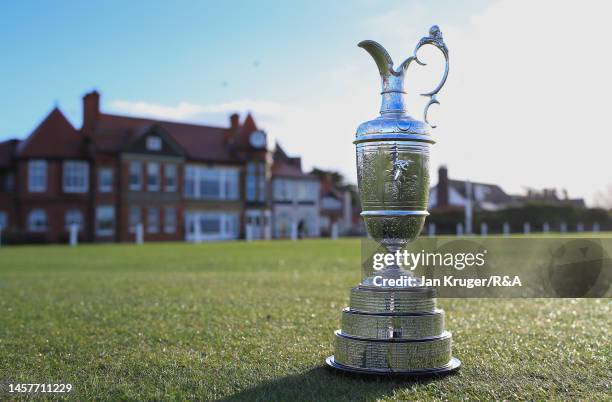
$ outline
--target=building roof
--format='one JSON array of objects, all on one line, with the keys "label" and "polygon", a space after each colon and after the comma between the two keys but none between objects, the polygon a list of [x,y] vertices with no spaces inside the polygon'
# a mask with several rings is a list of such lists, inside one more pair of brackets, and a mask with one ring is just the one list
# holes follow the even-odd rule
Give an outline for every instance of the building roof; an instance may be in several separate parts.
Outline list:
[{"label": "building roof", "polygon": [[[472,182],[472,191],[471,198],[476,201],[487,202],[495,204],[505,204],[513,202],[513,197],[504,192],[498,185],[476,182]],[[456,180],[449,180],[449,187],[452,187],[456,191],[464,198],[466,198],[466,181]]]},{"label": "building roof", "polygon": [[33,158],[37,157],[44,158],[82,158],[84,155],[83,138],[65,117],[60,110],[56,106],[46,117],[33,132],[29,135],[27,139],[20,143],[18,150],[18,156],[25,158]]},{"label": "building roof", "polygon": [[[134,136],[153,125],[160,125],[183,150],[189,159],[216,162],[235,162],[236,158],[226,140],[230,129],[225,128],[185,123],[165,121],[108,114],[101,114],[92,137],[97,149],[103,152],[119,152],[130,140]],[[241,131],[248,130],[247,126],[256,128],[253,118],[249,115]]]},{"label": "building roof", "polygon": [[275,151],[273,155],[273,162],[271,170],[273,176],[300,179],[318,179],[317,177],[303,172],[301,166],[301,157],[289,157],[281,146],[277,142]]}]

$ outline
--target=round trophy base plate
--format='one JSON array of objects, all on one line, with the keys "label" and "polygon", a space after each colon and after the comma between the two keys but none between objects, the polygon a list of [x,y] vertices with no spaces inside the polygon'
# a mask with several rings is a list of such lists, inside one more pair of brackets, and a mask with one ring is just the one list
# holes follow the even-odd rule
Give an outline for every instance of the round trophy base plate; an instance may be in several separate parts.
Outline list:
[{"label": "round trophy base plate", "polygon": [[326,364],[330,367],[347,373],[356,374],[361,374],[379,376],[392,376],[415,377],[422,377],[447,374],[451,373],[460,367],[461,361],[456,358],[452,358],[447,365],[441,367],[426,369],[411,370],[407,371],[387,369],[373,369],[349,367],[335,362],[333,354],[326,359]]}]

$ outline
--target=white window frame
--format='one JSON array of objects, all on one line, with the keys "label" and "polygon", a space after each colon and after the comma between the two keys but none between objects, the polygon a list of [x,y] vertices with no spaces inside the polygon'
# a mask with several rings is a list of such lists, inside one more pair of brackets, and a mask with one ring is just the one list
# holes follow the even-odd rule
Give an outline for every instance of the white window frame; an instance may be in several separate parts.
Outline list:
[{"label": "white window frame", "polygon": [[[167,233],[174,233],[176,232],[177,218],[177,209],[174,207],[165,207],[164,210],[164,232]],[[171,216],[173,217],[170,221],[169,217]]]},{"label": "white window frame", "polygon": [[161,137],[153,135],[149,135],[146,139],[146,149],[150,151],[161,151],[163,146],[162,140]]},{"label": "white window frame", "polygon": [[257,166],[258,166],[258,173],[256,182],[257,190],[257,200],[261,202],[265,201],[266,197],[266,166],[264,162],[259,162]]},{"label": "white window frame", "polygon": [[[65,211],[64,217],[64,221],[65,231],[70,231],[71,223],[77,223],[78,227],[78,231],[82,231],[84,228],[84,217],[82,212],[80,209],[72,208],[74,209],[69,209]],[[77,220],[73,218],[78,216]]]},{"label": "white window frame", "polygon": [[[160,187],[160,164],[156,162],[150,162],[145,166],[147,166],[146,171],[146,185],[148,191],[159,191]],[[152,184],[150,183],[150,178],[155,178],[156,183]]]},{"label": "white window frame", "polygon": [[63,164],[62,174],[63,190],[66,193],[85,193],[88,191],[89,177],[89,165],[87,161],[71,160],[65,160]]},{"label": "white window frame", "polygon": [[257,197],[257,166],[255,162],[248,162],[246,167],[245,190],[246,201],[255,201]]},{"label": "white window frame", "polygon": [[[185,227],[185,232],[186,240],[191,241],[214,240],[224,240],[237,239],[239,235],[239,217],[238,213],[230,212],[189,211],[184,213]],[[202,229],[202,221],[205,219],[218,219],[219,223],[219,231],[206,233]]]},{"label": "white window frame", "polygon": [[[240,195],[239,180],[239,169],[236,167],[213,167],[193,165],[187,165],[185,169],[185,185],[184,194],[186,198],[195,199],[220,200],[238,200]],[[219,192],[215,195],[203,193],[203,182],[205,179],[218,181]],[[190,193],[190,187],[187,182],[192,182],[193,186],[193,194]]]},{"label": "white window frame", "polygon": [[[48,217],[44,209],[33,209],[28,213],[27,226],[28,231],[33,232],[41,233],[47,231],[49,225],[48,221]],[[43,221],[45,225],[40,227],[32,225],[39,221]],[[37,217],[38,219],[34,219]]]},{"label": "white window frame", "polygon": [[101,167],[98,171],[98,187],[100,193],[110,193],[113,191],[114,173],[114,169],[111,167]]},{"label": "white window frame", "polygon": [[28,163],[28,192],[45,192],[47,188],[47,172],[48,168],[46,160],[30,160]]},{"label": "white window frame", "polygon": [[[142,163],[139,161],[130,161],[128,169],[128,185],[129,190],[134,191],[140,191],[142,188]],[[132,182],[133,177],[137,178],[137,182]]]},{"label": "white window frame", "polygon": [[[115,231],[115,220],[116,222],[115,214],[115,210],[114,206],[110,205],[101,205],[96,208],[96,218],[95,222],[96,226],[96,236],[112,236]],[[103,218],[100,216],[105,214],[110,214],[112,217],[112,228],[100,228],[100,224]],[[107,218],[103,217],[105,219]]]},{"label": "white window frame", "polygon": [[[178,169],[176,164],[164,164],[164,184],[166,192],[175,192],[177,189],[177,179],[178,175],[177,173]],[[172,185],[168,185],[168,179],[171,178],[173,183]]]},{"label": "white window frame", "polygon": [[[160,219],[159,208],[155,207],[151,207],[147,208],[147,222],[146,229],[147,233],[159,233],[159,224]],[[151,217],[154,217],[154,221],[153,223]]]}]

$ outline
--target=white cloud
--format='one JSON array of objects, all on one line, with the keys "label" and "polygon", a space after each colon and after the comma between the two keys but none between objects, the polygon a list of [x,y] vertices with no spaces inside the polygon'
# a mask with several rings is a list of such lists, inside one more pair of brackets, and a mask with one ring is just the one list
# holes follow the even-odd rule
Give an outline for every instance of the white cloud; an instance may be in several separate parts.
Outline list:
[{"label": "white cloud", "polygon": [[185,120],[190,119],[202,113],[204,107],[186,102],[182,102],[175,106],[171,106],[155,104],[142,101],[135,101],[117,100],[110,103],[110,110],[124,113],[130,115],[148,117],[153,117],[161,119],[176,120]]}]

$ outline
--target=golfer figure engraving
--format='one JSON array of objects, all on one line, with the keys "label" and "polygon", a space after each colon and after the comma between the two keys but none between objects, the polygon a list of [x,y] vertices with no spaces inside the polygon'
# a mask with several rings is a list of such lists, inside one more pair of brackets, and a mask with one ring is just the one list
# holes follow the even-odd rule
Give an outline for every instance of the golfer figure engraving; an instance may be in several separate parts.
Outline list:
[{"label": "golfer figure engraving", "polygon": [[[395,253],[417,238],[425,222],[429,192],[429,148],[434,142],[430,134],[432,127],[426,118],[430,105],[438,103],[437,96],[448,76],[448,51],[439,28],[433,25],[428,35],[419,41],[413,53],[396,68],[388,52],[378,43],[370,40],[359,43],[373,58],[378,68],[382,83],[380,116],[359,125],[355,138],[358,182],[363,218],[369,235],[390,253]],[[460,361],[452,357],[451,346],[452,334],[444,329],[444,311],[436,307],[436,290],[422,285],[421,281],[396,264],[388,264],[370,276],[365,276],[360,284],[350,291],[350,307],[343,309],[340,330],[335,331],[335,354],[325,359],[328,365],[339,370],[360,373],[387,375],[422,375],[448,372],[460,367]],[[445,61],[445,68],[441,81],[433,90],[422,95],[428,98],[422,122],[406,114],[404,99],[404,76],[412,62],[424,66],[416,52],[427,43],[442,51]],[[410,286],[392,284],[401,282],[393,280],[411,276]]]}]

